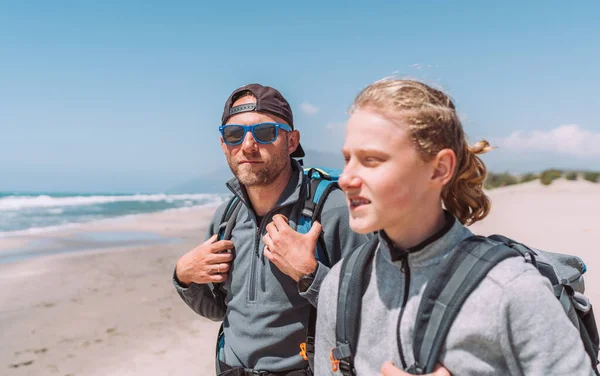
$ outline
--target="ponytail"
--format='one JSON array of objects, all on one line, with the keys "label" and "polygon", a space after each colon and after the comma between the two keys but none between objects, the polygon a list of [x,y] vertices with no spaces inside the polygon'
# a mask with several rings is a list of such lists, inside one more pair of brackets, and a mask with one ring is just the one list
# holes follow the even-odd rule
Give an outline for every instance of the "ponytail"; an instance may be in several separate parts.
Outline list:
[{"label": "ponytail", "polygon": [[445,208],[457,218],[463,224],[468,226],[486,217],[490,210],[491,206],[491,200],[483,193],[483,184],[487,174],[487,170],[485,165],[478,155],[486,153],[492,149],[487,140],[482,140],[470,148],[465,141],[462,151],[463,156],[457,156],[458,165],[454,177],[444,188],[442,192],[442,200]]}]

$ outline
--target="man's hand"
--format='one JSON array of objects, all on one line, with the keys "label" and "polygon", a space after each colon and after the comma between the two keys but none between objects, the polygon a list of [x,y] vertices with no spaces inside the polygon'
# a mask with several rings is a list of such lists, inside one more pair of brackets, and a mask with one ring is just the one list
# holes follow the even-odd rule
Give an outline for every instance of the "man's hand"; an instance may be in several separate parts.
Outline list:
[{"label": "man's hand", "polygon": [[273,218],[272,222],[266,226],[267,233],[263,238],[265,246],[264,251],[264,255],[280,269],[285,274],[297,281],[304,275],[312,273],[318,266],[315,256],[316,243],[322,229],[320,223],[314,222],[309,232],[305,234],[298,233],[289,226],[287,217],[277,213]]},{"label": "man's hand", "polygon": [[189,286],[192,282],[200,284],[213,283],[219,283],[225,281],[228,277],[228,273],[233,256],[231,253],[219,253],[221,252],[233,249],[234,245],[230,240],[221,240],[217,241],[217,234],[213,236],[181,257],[178,261],[176,267],[176,271],[177,279],[185,286]]},{"label": "man's hand", "polygon": [[[401,370],[394,366],[393,362],[385,362],[381,369],[381,376],[410,376],[412,375]],[[448,370],[438,364],[435,368],[433,373],[425,375],[434,376],[451,376]]]}]

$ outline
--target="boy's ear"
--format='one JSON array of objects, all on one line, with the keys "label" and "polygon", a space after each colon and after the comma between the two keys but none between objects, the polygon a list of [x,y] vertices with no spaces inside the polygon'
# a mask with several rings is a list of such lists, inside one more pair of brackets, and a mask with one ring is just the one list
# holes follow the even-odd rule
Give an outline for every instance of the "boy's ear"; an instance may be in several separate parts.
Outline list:
[{"label": "boy's ear", "polygon": [[456,156],[454,152],[450,149],[441,149],[432,161],[433,171],[431,178],[432,182],[434,182],[438,185],[443,186],[451,180],[453,176],[456,164]]}]

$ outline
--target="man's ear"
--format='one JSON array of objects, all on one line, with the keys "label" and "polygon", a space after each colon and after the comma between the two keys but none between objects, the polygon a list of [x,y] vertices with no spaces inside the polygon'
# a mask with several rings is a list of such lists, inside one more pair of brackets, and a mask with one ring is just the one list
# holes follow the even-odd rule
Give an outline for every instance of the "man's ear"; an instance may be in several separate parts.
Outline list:
[{"label": "man's ear", "polygon": [[437,153],[437,154],[431,162],[433,167],[433,172],[431,178],[432,182],[441,187],[448,183],[452,179],[456,165],[456,156],[454,152],[450,149],[443,149]]},{"label": "man's ear", "polygon": [[300,142],[300,134],[298,130],[293,130],[287,134],[287,136],[288,154],[292,154],[297,148]]}]

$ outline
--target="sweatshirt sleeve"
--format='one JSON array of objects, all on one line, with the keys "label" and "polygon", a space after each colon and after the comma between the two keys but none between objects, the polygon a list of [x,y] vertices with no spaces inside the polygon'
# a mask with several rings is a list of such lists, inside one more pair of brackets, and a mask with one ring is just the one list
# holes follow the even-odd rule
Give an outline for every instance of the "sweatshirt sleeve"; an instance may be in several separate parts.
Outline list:
[{"label": "sweatshirt sleeve", "polygon": [[335,329],[337,305],[338,286],[339,282],[340,264],[333,267],[324,280],[321,286],[321,292],[318,302],[315,347],[315,364],[314,375],[335,375],[339,373],[333,371],[330,356],[331,350],[336,346]]},{"label": "sweatshirt sleeve", "polygon": [[506,284],[503,292],[500,321],[502,330],[506,335],[503,340],[510,346],[501,346],[511,350],[505,355],[511,374],[534,375],[594,375],[589,358],[585,350],[577,328],[571,323],[558,300],[553,294],[551,283],[531,266],[531,269]]},{"label": "sweatshirt sleeve", "polygon": [[[182,299],[193,311],[202,316],[214,321],[219,321],[223,320],[226,312],[226,305],[224,297],[215,296],[211,284],[201,284],[191,283],[188,287],[183,286],[177,278],[176,270],[174,270],[172,282],[177,292]],[[214,233],[214,228],[216,228],[216,222],[217,218],[221,218],[224,209],[223,205],[217,209],[209,226],[205,240],[211,237]]]}]

